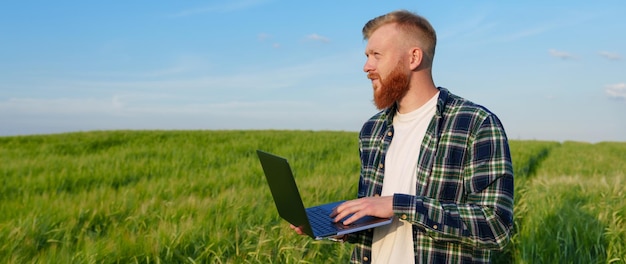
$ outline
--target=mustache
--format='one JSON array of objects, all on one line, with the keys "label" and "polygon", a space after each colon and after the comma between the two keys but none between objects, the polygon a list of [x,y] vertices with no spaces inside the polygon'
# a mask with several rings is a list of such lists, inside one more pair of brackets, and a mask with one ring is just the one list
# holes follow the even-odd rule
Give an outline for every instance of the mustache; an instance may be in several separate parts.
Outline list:
[{"label": "mustache", "polygon": [[371,80],[374,79],[380,79],[380,75],[376,73],[368,73],[367,76],[367,78]]}]

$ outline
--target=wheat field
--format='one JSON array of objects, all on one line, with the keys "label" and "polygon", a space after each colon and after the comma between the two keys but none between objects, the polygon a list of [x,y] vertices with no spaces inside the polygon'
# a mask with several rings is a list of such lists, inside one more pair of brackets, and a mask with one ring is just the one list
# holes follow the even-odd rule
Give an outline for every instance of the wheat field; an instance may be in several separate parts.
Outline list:
[{"label": "wheat field", "polygon": [[[355,197],[359,170],[357,132],[250,130],[251,131],[99,131],[44,135],[0,137],[0,262],[5,263],[346,263],[350,257],[351,245],[313,240],[295,235],[277,214],[255,153],[258,148],[289,158],[306,205]],[[515,231],[507,248],[494,257],[495,263],[626,263],[626,201],[626,142],[583,143],[579,142],[510,141],[515,173]]]}]

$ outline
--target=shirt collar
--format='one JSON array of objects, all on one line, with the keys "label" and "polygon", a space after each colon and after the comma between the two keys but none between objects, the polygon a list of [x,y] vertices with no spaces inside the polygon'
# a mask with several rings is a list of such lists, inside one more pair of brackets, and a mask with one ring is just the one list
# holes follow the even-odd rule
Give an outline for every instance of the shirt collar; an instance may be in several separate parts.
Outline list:
[{"label": "shirt collar", "polygon": [[[436,116],[442,116],[443,112],[444,112],[446,103],[448,100],[450,94],[448,90],[445,88],[441,87],[437,87],[438,91],[439,89],[439,94],[437,102],[436,111]],[[383,111],[383,117],[387,124],[392,124],[393,119],[395,114],[397,111],[397,103],[394,103],[394,104]]]}]

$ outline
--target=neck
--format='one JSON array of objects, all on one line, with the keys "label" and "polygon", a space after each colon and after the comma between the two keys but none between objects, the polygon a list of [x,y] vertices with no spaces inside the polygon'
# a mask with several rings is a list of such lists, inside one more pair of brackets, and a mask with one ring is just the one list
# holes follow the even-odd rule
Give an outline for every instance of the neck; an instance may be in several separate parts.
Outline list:
[{"label": "neck", "polygon": [[410,83],[410,88],[406,95],[398,102],[398,112],[402,114],[408,113],[419,108],[429,101],[438,91],[438,90],[431,78],[429,78],[424,81],[412,83]]}]

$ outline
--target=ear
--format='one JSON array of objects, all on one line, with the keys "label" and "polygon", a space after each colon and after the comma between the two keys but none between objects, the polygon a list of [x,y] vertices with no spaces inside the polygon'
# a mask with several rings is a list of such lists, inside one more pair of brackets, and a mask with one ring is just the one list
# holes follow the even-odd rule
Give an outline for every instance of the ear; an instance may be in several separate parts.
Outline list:
[{"label": "ear", "polygon": [[410,68],[411,70],[415,70],[422,64],[424,52],[418,47],[412,47],[410,51],[409,58]]}]

